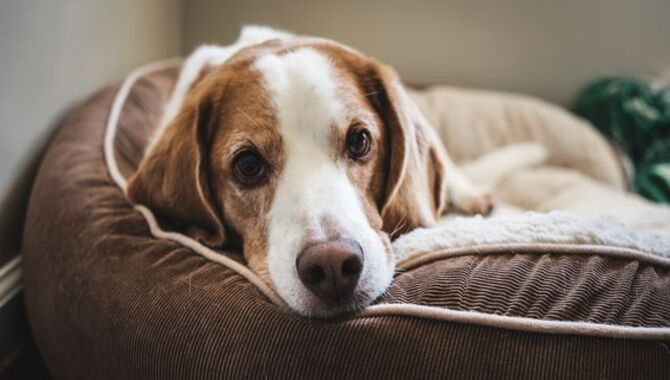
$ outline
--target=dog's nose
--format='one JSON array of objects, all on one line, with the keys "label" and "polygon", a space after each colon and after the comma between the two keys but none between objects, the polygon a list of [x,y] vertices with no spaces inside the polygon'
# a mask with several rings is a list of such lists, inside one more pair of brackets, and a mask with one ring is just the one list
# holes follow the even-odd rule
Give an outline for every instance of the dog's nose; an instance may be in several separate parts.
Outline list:
[{"label": "dog's nose", "polygon": [[363,267],[363,253],[360,245],[351,240],[339,239],[312,245],[306,248],[299,254],[296,262],[297,272],[302,283],[319,298],[329,301],[335,301],[339,302],[349,297],[355,288]]}]

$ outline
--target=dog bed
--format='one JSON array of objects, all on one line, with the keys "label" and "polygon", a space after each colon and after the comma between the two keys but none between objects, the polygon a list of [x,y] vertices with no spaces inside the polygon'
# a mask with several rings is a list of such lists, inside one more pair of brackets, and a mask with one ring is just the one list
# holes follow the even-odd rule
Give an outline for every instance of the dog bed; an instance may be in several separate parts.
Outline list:
[{"label": "dog bed", "polygon": [[[334,320],[305,319],[288,312],[274,292],[244,266],[239,253],[215,252],[186,237],[162,227],[145,207],[131,205],[124,194],[125,181],[138,165],[147,137],[158,121],[177,74],[178,62],[162,62],[136,70],[121,84],[101,91],[70,115],[50,145],[36,178],[28,211],[23,242],[25,294],[31,328],[48,369],[55,378],[403,378],[418,377],[595,378],[667,378],[670,371],[670,262],[665,239],[640,236],[610,221],[578,221],[565,214],[526,214],[491,219],[457,218],[433,230],[418,230],[395,241],[400,260],[394,282],[382,299],[361,313]],[[616,171],[597,173],[616,183]]]}]

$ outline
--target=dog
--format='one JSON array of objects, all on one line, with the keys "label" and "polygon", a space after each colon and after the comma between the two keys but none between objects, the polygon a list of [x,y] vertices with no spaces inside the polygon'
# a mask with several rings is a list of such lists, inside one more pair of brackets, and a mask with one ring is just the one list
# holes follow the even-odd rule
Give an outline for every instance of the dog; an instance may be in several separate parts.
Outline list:
[{"label": "dog", "polygon": [[394,273],[393,238],[417,228],[433,226],[450,205],[467,214],[486,214],[493,206],[491,193],[472,184],[450,159],[436,132],[410,99],[395,70],[351,48],[327,39],[299,36],[263,27],[244,27],[238,42],[226,47],[200,46],[185,62],[162,121],[126,191],[133,202],[149,207],[156,215],[207,246],[240,248],[250,269],[271,286],[294,312],[307,317],[331,317],[360,309],[381,296],[390,284]]}]

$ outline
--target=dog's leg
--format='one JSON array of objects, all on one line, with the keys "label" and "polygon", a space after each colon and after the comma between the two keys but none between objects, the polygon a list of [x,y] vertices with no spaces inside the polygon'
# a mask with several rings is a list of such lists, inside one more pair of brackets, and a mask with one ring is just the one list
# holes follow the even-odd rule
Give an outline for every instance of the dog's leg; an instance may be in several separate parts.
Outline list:
[{"label": "dog's leg", "polygon": [[445,160],[445,164],[447,172],[446,178],[450,196],[450,201],[458,210],[468,214],[487,214],[493,209],[494,203],[493,196],[489,190],[478,186],[471,182],[453,162],[447,153]]},{"label": "dog's leg", "polygon": [[478,185],[492,189],[496,188],[501,181],[510,175],[528,167],[537,166],[543,163],[547,160],[549,154],[546,148],[542,144],[530,142],[512,144],[490,152],[470,162],[465,163],[460,166],[461,171],[471,180]]},{"label": "dog's leg", "polygon": [[460,210],[467,213],[484,214],[491,210],[494,202],[489,189],[495,188],[502,179],[524,168],[541,164],[548,158],[548,152],[543,145],[536,143],[518,143],[496,150],[481,157],[472,162],[466,163],[459,170],[451,160],[447,159],[447,164],[452,169],[449,178],[451,187],[452,203]]}]

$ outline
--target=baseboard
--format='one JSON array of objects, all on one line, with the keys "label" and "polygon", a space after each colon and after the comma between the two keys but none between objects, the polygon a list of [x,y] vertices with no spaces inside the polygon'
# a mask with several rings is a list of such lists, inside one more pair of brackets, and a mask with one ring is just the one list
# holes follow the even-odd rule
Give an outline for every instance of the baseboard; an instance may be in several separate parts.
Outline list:
[{"label": "baseboard", "polygon": [[21,267],[22,257],[20,255],[7,262],[4,266],[0,267],[0,308],[1,308],[20,292],[22,288],[22,271]]}]

